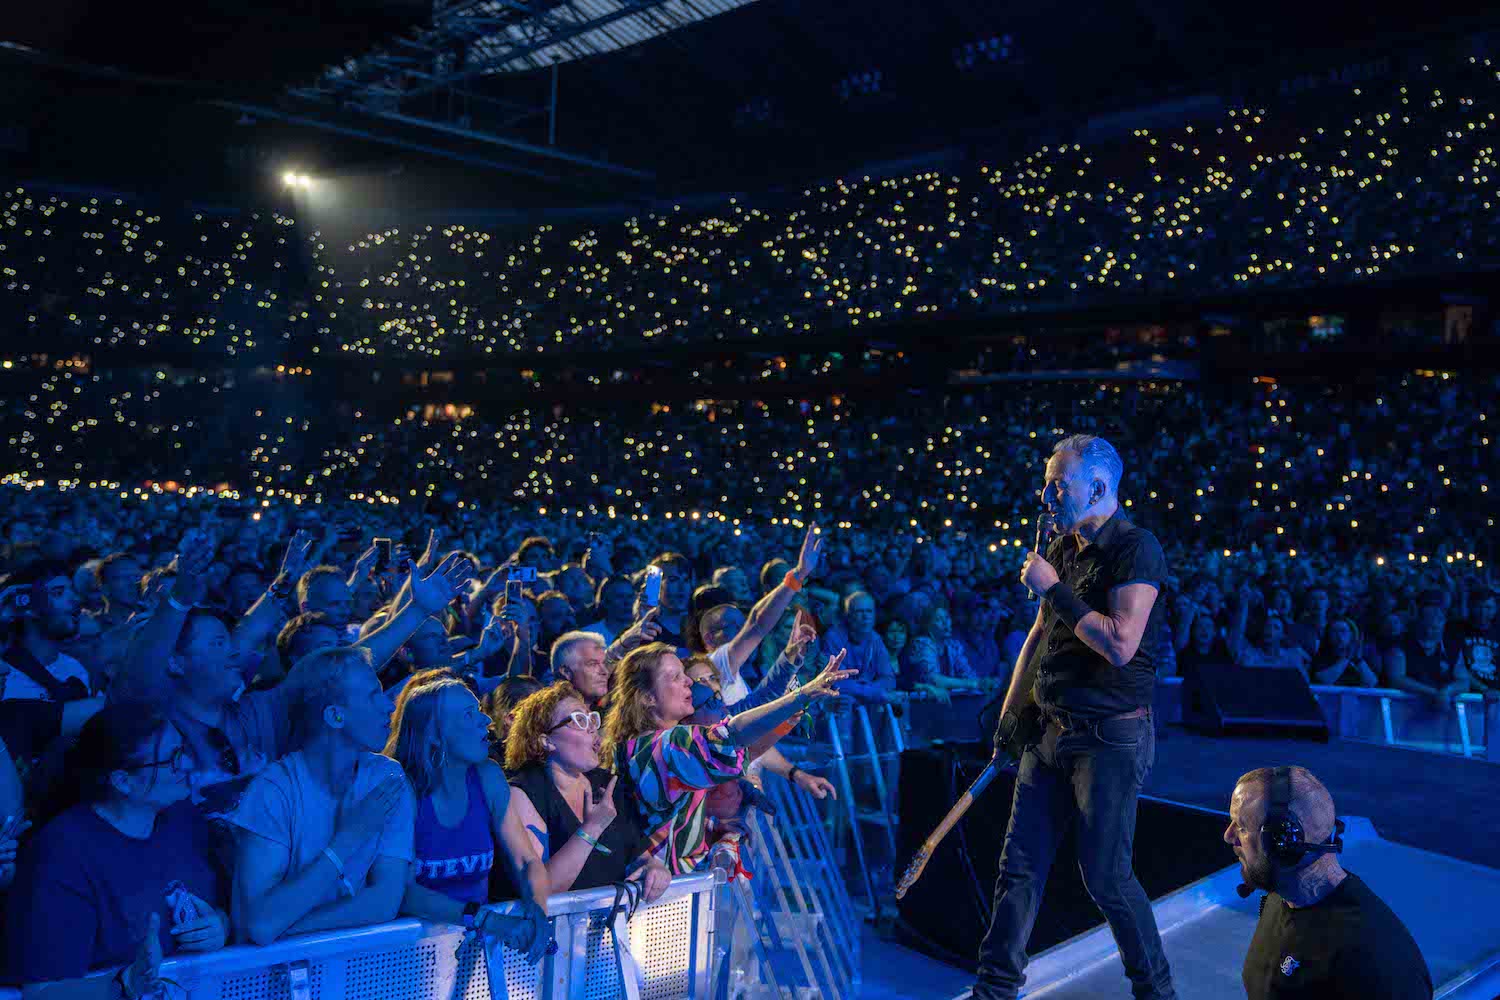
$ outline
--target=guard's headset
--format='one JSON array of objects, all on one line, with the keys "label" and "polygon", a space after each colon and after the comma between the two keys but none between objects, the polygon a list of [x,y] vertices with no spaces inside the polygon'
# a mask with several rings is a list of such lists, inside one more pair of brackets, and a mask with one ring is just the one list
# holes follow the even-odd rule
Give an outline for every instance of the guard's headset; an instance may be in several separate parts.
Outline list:
[{"label": "guard's headset", "polygon": [[1295,867],[1309,854],[1337,854],[1343,850],[1342,834],[1345,828],[1343,821],[1335,819],[1335,829],[1329,843],[1311,844],[1306,842],[1302,824],[1291,812],[1291,770],[1288,766],[1273,769],[1268,810],[1260,832],[1262,849],[1277,866],[1288,868]]}]

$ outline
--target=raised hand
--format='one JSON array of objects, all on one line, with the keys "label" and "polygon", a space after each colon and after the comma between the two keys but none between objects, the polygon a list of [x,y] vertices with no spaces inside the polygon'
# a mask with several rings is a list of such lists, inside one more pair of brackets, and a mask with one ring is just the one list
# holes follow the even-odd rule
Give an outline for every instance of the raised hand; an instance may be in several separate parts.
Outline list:
[{"label": "raised hand", "polygon": [[515,622],[494,615],[487,605],[485,611],[485,624],[473,655],[478,659],[483,660],[499,653],[515,635]]},{"label": "raised hand", "polygon": [[597,579],[613,574],[612,557],[613,553],[612,544],[609,540],[601,535],[596,535],[592,540],[584,556],[582,565],[590,577]]},{"label": "raised hand", "polygon": [[624,650],[630,650],[649,642],[655,641],[662,629],[658,622],[659,616],[659,608],[653,608],[644,615],[641,620],[620,636],[617,641]]},{"label": "raised hand", "polygon": [[422,555],[417,561],[415,565],[418,567],[425,568],[431,564],[435,558],[438,544],[438,534],[436,529],[430,529],[427,543]]},{"label": "raised hand", "polygon": [[462,589],[473,577],[472,565],[468,559],[456,553],[446,558],[428,573],[420,573],[421,564],[412,568],[409,577],[412,599],[419,609],[429,614],[440,612],[456,597],[462,593]]},{"label": "raised hand", "polygon": [[847,654],[847,649],[842,649],[831,657],[824,670],[816,677],[800,688],[798,693],[810,700],[814,700],[839,697],[839,692],[836,685],[842,681],[859,675],[859,670],[842,670],[842,664]]},{"label": "raised hand", "polygon": [[785,649],[785,654],[789,660],[795,660],[801,657],[804,649],[808,643],[816,641],[818,637],[815,627],[809,622],[805,620],[803,612],[799,609],[794,627]]},{"label": "raised hand", "polygon": [[207,589],[207,581],[204,576],[212,564],[217,548],[217,539],[212,532],[190,528],[184,535],[174,562],[176,573],[171,592],[173,598],[180,604],[189,605],[195,604],[202,599]]},{"label": "raised hand", "polygon": [[379,556],[378,548],[372,544],[357,558],[353,571],[353,578],[363,580],[369,576]]},{"label": "raised hand", "polygon": [[277,583],[297,581],[311,566],[317,541],[313,534],[304,530],[299,530],[294,535],[288,545],[276,578]]},{"label": "raised hand", "polygon": [[794,571],[799,580],[805,581],[815,573],[820,559],[824,537],[817,523],[811,523],[808,528],[800,551],[797,565]]}]

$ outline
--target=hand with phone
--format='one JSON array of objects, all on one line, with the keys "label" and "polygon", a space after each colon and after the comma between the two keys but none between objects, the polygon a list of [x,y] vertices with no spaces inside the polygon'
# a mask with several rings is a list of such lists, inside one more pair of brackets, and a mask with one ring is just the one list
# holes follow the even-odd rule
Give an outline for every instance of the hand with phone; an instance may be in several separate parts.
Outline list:
[{"label": "hand with phone", "polygon": [[598,532],[590,532],[588,538],[588,547],[583,558],[582,566],[585,572],[593,579],[601,579],[614,573],[612,562],[613,549],[609,540]]},{"label": "hand with phone", "polygon": [[662,574],[660,566],[652,566],[647,569],[642,599],[643,606],[654,609],[659,608],[662,583]]},{"label": "hand with phone", "polygon": [[363,551],[356,561],[353,572],[353,579],[362,580],[384,572],[390,565],[392,547],[390,538],[375,538],[370,546]]},{"label": "hand with phone", "polygon": [[659,609],[653,607],[633,626],[617,638],[616,642],[623,651],[628,651],[650,642],[656,641],[663,628],[659,623]]}]

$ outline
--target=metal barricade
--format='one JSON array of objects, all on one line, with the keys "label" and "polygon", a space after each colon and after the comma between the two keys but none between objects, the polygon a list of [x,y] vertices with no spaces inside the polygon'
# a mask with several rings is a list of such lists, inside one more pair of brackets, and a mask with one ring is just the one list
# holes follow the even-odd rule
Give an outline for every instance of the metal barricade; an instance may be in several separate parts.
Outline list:
[{"label": "metal barricade", "polygon": [[[1473,693],[1458,696],[1451,709],[1438,709],[1411,693],[1390,689],[1311,685],[1311,689],[1333,734],[1341,739],[1356,740],[1457,755],[1500,763],[1500,705]],[[1182,677],[1159,678],[1156,688],[1156,715],[1163,724],[1181,721]]]},{"label": "metal barricade", "polygon": [[[707,998],[714,932],[715,878],[709,873],[677,877],[659,900],[640,907],[631,919],[605,920],[616,898],[613,886],[558,894],[547,901],[558,950],[534,966],[511,949],[500,949],[492,972],[482,943],[453,926],[406,919],[380,925],[293,937],[264,947],[232,946],[211,954],[163,961],[162,978],[176,984],[166,995],[172,1000],[583,1000]],[[627,926],[631,953],[640,976],[622,970],[614,949],[614,929]],[[491,907],[503,913],[516,908],[516,904],[498,903]],[[0,1000],[19,998],[19,991],[3,990]],[[112,977],[114,969],[94,974]]]}]

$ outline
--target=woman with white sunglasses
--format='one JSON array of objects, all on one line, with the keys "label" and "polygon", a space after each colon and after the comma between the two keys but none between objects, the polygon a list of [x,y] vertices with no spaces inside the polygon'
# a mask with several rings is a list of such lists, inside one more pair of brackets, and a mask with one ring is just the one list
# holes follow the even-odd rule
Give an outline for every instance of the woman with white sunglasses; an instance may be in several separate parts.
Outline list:
[{"label": "woman with white sunglasses", "polygon": [[506,748],[506,768],[520,817],[546,867],[553,892],[592,888],[626,880],[628,871],[638,869],[632,878],[645,879],[645,901],[653,901],[665,890],[671,878],[665,866],[651,859],[640,866],[644,838],[634,805],[620,801],[616,778],[600,767],[601,716],[587,709],[583,695],[565,680],[533,694],[516,706]]}]

